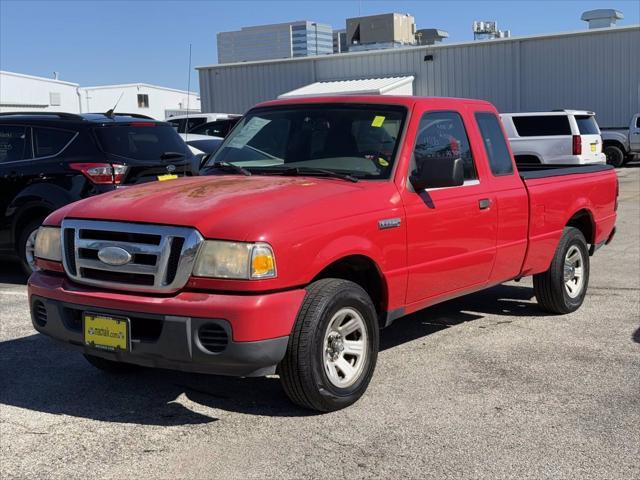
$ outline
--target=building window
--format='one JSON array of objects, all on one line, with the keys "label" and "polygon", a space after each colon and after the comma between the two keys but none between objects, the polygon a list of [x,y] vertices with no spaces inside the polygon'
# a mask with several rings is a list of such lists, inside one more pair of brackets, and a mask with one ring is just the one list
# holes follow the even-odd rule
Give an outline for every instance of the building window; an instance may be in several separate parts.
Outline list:
[{"label": "building window", "polygon": [[51,106],[60,106],[61,104],[61,94],[58,92],[51,92],[49,93],[50,101],[51,102],[49,102]]},{"label": "building window", "polygon": [[148,94],[138,94],[137,97],[138,108],[149,108],[149,99]]}]

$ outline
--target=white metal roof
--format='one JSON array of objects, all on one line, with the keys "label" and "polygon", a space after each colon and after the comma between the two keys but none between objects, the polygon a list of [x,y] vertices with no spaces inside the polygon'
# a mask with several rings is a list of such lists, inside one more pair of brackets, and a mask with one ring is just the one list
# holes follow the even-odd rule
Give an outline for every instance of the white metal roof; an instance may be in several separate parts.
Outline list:
[{"label": "white metal roof", "polygon": [[354,95],[358,94],[365,95],[370,94],[381,95],[397,89],[413,82],[414,76],[402,76],[398,77],[375,78],[316,82],[294,90],[279,95],[278,98],[325,95]]}]

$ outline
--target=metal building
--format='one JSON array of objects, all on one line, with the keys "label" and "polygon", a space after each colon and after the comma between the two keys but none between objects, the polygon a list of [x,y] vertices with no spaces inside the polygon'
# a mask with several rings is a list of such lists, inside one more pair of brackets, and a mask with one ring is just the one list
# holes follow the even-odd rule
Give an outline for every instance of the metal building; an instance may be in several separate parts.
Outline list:
[{"label": "metal building", "polygon": [[600,125],[611,127],[626,125],[632,115],[640,110],[640,25],[587,30],[569,33],[507,38],[488,41],[413,47],[398,49],[348,53],[314,57],[215,65],[198,67],[202,108],[206,112],[243,112],[258,102],[276,98],[282,94],[316,82],[408,76],[414,76],[412,94],[423,96],[450,96],[485,99],[494,103],[501,112],[557,109],[562,108],[595,110]]}]

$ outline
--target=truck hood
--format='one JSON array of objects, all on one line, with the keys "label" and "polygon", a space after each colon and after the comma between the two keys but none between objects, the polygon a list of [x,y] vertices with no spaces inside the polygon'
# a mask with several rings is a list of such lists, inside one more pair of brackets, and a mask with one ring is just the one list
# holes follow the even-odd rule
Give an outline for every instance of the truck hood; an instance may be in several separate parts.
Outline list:
[{"label": "truck hood", "polygon": [[[46,223],[58,223],[64,218],[70,218],[145,223],[195,227],[207,238],[238,240],[267,240],[275,226],[278,230],[298,229],[311,224],[316,224],[388,207],[392,196],[398,196],[393,182],[363,182],[353,183],[338,179],[303,177],[257,176],[206,176],[151,183],[122,189],[80,201],[63,208],[50,217]],[[387,190],[389,194],[371,195],[371,189]],[[373,205],[372,198],[380,198],[380,205]]]}]

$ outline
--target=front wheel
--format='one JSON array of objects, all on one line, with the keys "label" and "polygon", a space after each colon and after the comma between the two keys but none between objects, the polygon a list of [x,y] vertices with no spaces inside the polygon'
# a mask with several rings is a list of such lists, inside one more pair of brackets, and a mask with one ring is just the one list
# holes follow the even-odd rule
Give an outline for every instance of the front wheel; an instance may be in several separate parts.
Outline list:
[{"label": "front wheel", "polygon": [[371,379],[376,365],[379,342],[379,335],[376,311],[368,294],[357,284],[343,279],[322,279],[310,285],[290,336],[287,352],[278,369],[285,392],[293,402],[303,407],[323,412],[334,411],[355,403],[364,393]]},{"label": "front wheel", "polygon": [[540,306],[545,310],[552,313],[565,314],[575,311],[582,305],[587,290],[589,278],[589,255],[586,241],[581,231],[573,227],[565,227],[549,269],[545,272],[533,276],[534,292]]}]

